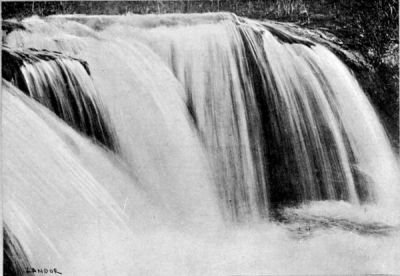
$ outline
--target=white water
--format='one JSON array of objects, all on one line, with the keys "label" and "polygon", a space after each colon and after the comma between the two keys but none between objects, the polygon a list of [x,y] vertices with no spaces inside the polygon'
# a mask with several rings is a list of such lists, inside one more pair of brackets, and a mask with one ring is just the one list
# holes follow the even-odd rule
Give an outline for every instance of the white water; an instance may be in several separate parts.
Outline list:
[{"label": "white water", "polygon": [[[75,131],[44,108],[7,83],[3,99],[5,221],[21,243],[33,265],[38,267],[55,266],[65,274],[88,275],[116,274],[121,275],[167,275],[315,273],[393,273],[400,270],[396,260],[400,257],[398,229],[386,235],[362,234],[331,222],[327,228],[320,227],[327,218],[342,219],[371,228],[368,223],[398,227],[399,167],[376,115],[351,74],[335,56],[323,47],[281,43],[265,29],[261,37],[263,44],[257,43],[259,24],[250,21],[238,28],[236,20],[227,15],[213,16],[188,16],[59,17],[25,19],[24,24],[31,32],[17,31],[7,36],[6,43],[14,49],[34,48],[56,50],[88,61],[94,86],[110,116],[108,124],[114,128],[120,148],[118,155],[106,150]],[[346,199],[351,202],[318,202],[285,211],[291,222],[287,225],[267,222],[269,194],[277,178],[268,178],[273,165],[263,153],[271,141],[263,141],[263,135],[272,135],[262,130],[262,109],[257,104],[257,88],[250,75],[258,69],[268,72],[260,82],[266,92],[272,81],[276,84],[269,99],[278,107],[276,128],[289,128],[288,149],[281,156],[294,155],[288,162],[295,165],[300,174],[297,188],[302,200]],[[363,176],[362,186],[369,192],[366,205],[360,206],[352,172],[355,167]],[[251,68],[246,61],[251,53],[244,50],[243,33],[254,50],[258,68]],[[312,159],[317,160],[322,176],[317,180]],[[349,161],[347,137],[356,162]],[[237,225],[230,223],[231,219],[249,223]],[[327,127],[330,137],[326,142],[323,133]],[[312,227],[311,233],[297,230]]]}]

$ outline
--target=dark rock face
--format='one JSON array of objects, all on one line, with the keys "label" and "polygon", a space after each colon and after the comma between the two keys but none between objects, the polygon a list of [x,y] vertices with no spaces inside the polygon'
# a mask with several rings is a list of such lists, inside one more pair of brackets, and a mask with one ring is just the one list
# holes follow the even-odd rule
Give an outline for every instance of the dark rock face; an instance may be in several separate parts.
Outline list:
[{"label": "dark rock face", "polygon": [[4,276],[21,276],[26,275],[26,270],[30,268],[30,263],[28,258],[25,252],[20,243],[12,233],[5,223],[3,226],[3,251],[4,255],[3,260],[3,270]]},{"label": "dark rock face", "polygon": [[22,50],[24,51],[13,50],[8,47],[3,45],[2,48],[2,71],[3,77],[7,80],[11,81],[11,77],[15,74],[23,64],[24,60],[25,61],[32,63],[42,60],[49,61],[65,58],[77,61],[85,68],[86,72],[90,75],[89,67],[87,62],[83,60],[68,56],[60,52],[54,51],[49,51],[45,49],[41,50],[33,49],[34,48],[26,49]]},{"label": "dark rock face", "polygon": [[7,34],[11,32],[11,31],[18,30],[25,30],[25,27],[21,24],[17,22],[9,21],[8,22],[7,20],[2,22],[2,30]]},{"label": "dark rock face", "polygon": [[91,138],[95,142],[100,144],[113,151],[117,152],[117,145],[115,135],[112,128],[109,124],[108,113],[104,110],[103,105],[89,77],[82,76],[78,76],[86,73],[90,75],[89,68],[87,62],[53,51],[29,49],[19,50],[12,50],[7,47],[3,47],[2,52],[2,75],[4,79],[12,83],[23,92],[49,109],[73,128]]}]

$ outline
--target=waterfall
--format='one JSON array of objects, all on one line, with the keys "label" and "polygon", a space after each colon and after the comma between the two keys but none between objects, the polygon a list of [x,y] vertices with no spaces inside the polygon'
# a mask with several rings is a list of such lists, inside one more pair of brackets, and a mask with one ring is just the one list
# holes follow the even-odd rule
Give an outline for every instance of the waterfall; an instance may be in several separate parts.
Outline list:
[{"label": "waterfall", "polygon": [[[345,201],[354,206],[379,206],[398,211],[400,173],[399,164],[377,115],[352,73],[333,53],[323,46],[292,34],[273,22],[260,22],[221,13],[200,15],[96,16],[76,15],[41,18],[34,17],[22,20],[25,29],[14,30],[4,38],[3,58],[15,62],[8,67],[3,66],[3,108],[5,221],[8,236],[17,238],[8,243],[22,247],[29,263],[39,265],[47,259],[69,272],[96,274],[88,265],[76,260],[75,253],[89,258],[94,264],[98,258],[107,259],[106,266],[114,267],[127,265],[128,260],[118,260],[118,254],[129,255],[140,242],[136,235],[163,229],[216,235],[225,225],[251,225],[272,220],[271,214],[278,208],[319,201]],[[94,232],[95,238],[88,241],[84,237]],[[61,232],[64,240],[57,239]]]},{"label": "waterfall", "polygon": [[[112,150],[116,150],[117,145],[112,131],[106,123],[107,113],[97,95],[95,88],[90,80],[85,64],[73,59],[67,59],[44,52],[43,53],[28,50],[23,52],[13,51],[6,48],[2,52],[2,58],[5,63],[3,72],[3,77],[11,81],[31,97],[35,99],[48,108],[72,126]],[[14,72],[10,72],[10,67],[15,68]],[[22,64],[12,64],[17,62]]]}]

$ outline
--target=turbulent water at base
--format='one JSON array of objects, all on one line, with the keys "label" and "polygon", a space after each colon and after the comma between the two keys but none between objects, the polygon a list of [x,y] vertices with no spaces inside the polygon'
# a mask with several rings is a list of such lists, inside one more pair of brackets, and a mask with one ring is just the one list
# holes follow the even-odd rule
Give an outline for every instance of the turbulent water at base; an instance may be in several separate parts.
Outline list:
[{"label": "turbulent water at base", "polygon": [[[291,34],[272,22],[259,22],[237,17],[231,14],[196,15],[58,16],[43,18],[32,17],[21,21],[25,28],[12,31],[3,40],[9,51],[23,56],[24,61],[18,69],[18,75],[11,75],[3,81],[3,136],[4,214],[9,258],[34,267],[55,267],[67,275],[144,275],[193,275],[307,273],[386,273],[399,271],[399,224],[400,169],[398,161],[375,112],[353,75],[339,59],[325,47]],[[29,60],[24,54],[34,48],[56,58],[44,58],[34,52]]]}]

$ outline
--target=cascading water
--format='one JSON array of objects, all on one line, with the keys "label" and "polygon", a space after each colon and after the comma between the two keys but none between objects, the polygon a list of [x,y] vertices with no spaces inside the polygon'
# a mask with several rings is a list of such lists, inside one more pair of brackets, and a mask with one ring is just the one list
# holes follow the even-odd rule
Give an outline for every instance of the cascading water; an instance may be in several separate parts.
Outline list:
[{"label": "cascading water", "polygon": [[14,84],[24,90],[26,94],[35,99],[47,107],[73,127],[93,138],[100,143],[112,150],[116,150],[117,145],[112,132],[106,124],[103,116],[107,116],[107,112],[102,107],[101,101],[98,100],[96,91],[86,71],[85,65],[74,59],[66,59],[45,53],[35,53],[27,54],[32,51],[21,52],[15,51],[11,51],[6,48],[3,51],[2,59],[9,61],[18,61],[22,64],[6,64],[5,67],[10,67],[15,68],[14,72],[6,71],[4,77],[12,80]]},{"label": "cascading water", "polygon": [[[26,30],[17,29],[6,36],[2,59],[19,60],[11,74],[3,69],[3,83],[4,97],[3,104],[5,221],[10,232],[24,250],[30,263],[39,266],[49,262],[71,273],[96,275],[105,269],[118,269],[118,275],[128,275],[133,268],[136,273],[169,274],[269,273],[363,271],[351,262],[348,267],[335,267],[342,262],[340,258],[325,270],[320,266],[287,268],[283,260],[270,264],[265,258],[288,260],[289,256],[274,248],[280,247],[270,239],[282,239],[287,250],[297,249],[304,253],[311,244],[300,250],[285,237],[280,227],[265,224],[276,209],[316,201],[346,201],[351,204],[336,209],[363,208],[383,211],[390,217],[389,224],[398,223],[399,165],[377,116],[352,74],[336,56],[322,46],[293,35],[271,22],[258,22],[225,14],[208,15],[122,16],[57,16],[41,19],[33,17],[22,22]],[[240,237],[248,241],[248,233],[228,234],[220,248],[204,249],[197,255],[186,253],[192,242],[200,248],[236,227],[234,221],[253,226],[254,239],[268,243],[259,248],[249,244],[247,252]],[[147,256],[157,247],[157,260],[175,252],[172,243],[181,245],[177,259],[168,259],[158,268],[146,270],[154,262]],[[215,265],[205,269],[215,254],[229,259],[239,266]],[[225,253],[230,250],[250,253],[244,261]],[[302,208],[315,219],[319,215],[317,202],[309,208]],[[99,270],[89,267],[99,259],[107,259]],[[90,257],[87,263],[76,261],[77,255]],[[269,230],[261,235],[255,222]],[[131,258],[140,259],[145,264],[129,263]],[[395,265],[388,260],[386,269],[396,269]],[[346,211],[354,217],[360,216],[360,212]],[[42,56],[30,48],[45,51]],[[85,242],[94,230],[95,238]],[[118,261],[118,254],[127,257]],[[253,262],[260,263],[249,270]],[[39,242],[46,245],[38,250]],[[289,208],[286,214],[294,214]]]}]

